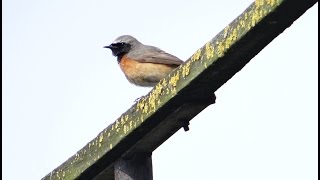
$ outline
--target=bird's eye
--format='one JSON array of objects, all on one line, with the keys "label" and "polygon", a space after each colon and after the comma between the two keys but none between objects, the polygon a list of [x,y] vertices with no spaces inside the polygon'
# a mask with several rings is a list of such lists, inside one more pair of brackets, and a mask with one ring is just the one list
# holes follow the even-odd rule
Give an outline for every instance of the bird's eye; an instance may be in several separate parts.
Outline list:
[{"label": "bird's eye", "polygon": [[121,42],[117,42],[119,43],[115,43],[114,45],[119,47],[120,45],[120,47],[125,46],[125,43]]}]

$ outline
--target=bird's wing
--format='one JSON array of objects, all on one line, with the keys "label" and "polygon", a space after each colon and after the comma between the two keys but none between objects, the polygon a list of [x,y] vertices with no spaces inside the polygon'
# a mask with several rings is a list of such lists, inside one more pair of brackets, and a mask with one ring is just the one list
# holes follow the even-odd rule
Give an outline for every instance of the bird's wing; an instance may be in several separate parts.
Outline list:
[{"label": "bird's wing", "polygon": [[131,51],[128,55],[128,57],[132,58],[140,62],[149,63],[163,64],[172,65],[176,65],[178,66],[184,62],[178,58],[177,57],[167,53],[162,50],[152,46],[145,46],[145,47],[141,49],[140,48],[138,52],[133,51],[131,54]]}]

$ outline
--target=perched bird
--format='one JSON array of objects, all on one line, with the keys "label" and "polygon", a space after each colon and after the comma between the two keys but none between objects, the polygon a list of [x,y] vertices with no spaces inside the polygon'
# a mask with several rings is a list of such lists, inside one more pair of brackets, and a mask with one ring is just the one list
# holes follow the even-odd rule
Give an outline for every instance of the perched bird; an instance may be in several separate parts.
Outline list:
[{"label": "perched bird", "polygon": [[124,35],[119,37],[111,44],[103,47],[111,49],[113,55],[116,56],[121,69],[125,75],[128,81],[138,86],[151,87],[155,86],[156,84],[173,70],[183,63],[183,61],[173,55],[169,54],[158,48],[153,46],[145,45],[140,42],[135,38],[129,35]]}]

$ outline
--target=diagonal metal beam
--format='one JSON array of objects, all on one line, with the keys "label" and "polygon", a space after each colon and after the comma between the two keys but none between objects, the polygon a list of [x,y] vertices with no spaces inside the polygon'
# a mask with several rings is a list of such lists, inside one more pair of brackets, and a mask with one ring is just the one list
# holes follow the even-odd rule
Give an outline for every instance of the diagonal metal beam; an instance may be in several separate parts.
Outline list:
[{"label": "diagonal metal beam", "polygon": [[215,37],[194,53],[184,64],[179,67],[152,89],[148,95],[140,100],[118,118],[115,122],[99,133],[97,137],[90,142],[65,162],[42,179],[114,179],[113,166],[115,161],[120,158],[130,158],[136,153],[151,153],[167,139],[182,127],[187,127],[188,122],[196,115],[208,106],[214,102],[215,98],[213,93],[239,71],[258,53],[275,38],[287,28],[304,13],[318,1],[316,0],[255,0],[245,11],[226,27]]}]

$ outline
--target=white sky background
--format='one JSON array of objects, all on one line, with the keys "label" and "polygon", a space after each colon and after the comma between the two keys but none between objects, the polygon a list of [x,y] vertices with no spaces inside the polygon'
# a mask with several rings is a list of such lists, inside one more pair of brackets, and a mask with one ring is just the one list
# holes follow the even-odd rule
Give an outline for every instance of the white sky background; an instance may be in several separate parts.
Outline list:
[{"label": "white sky background", "polygon": [[[147,1],[94,1],[74,0],[66,1],[28,0],[3,0],[3,62],[3,103],[3,162],[3,179],[8,180],[24,179],[29,180],[40,179],[69,158],[128,109],[136,98],[145,94],[152,89],[137,87],[127,82],[110,50],[101,47],[108,45],[117,37],[124,34],[131,34],[143,43],[156,46],[185,60],[189,58],[194,52],[212,38],[250,5],[253,0],[213,1],[208,0],[186,1],[180,0],[174,1],[164,0],[155,2]],[[181,129],[153,153],[154,180],[199,179],[217,179],[221,180],[240,179],[250,180],[317,179],[318,155],[318,119],[318,77],[318,3],[303,15],[288,29],[265,48],[247,65],[220,89],[216,92],[217,98],[216,104],[208,107],[190,122],[190,131],[186,132]]]}]

